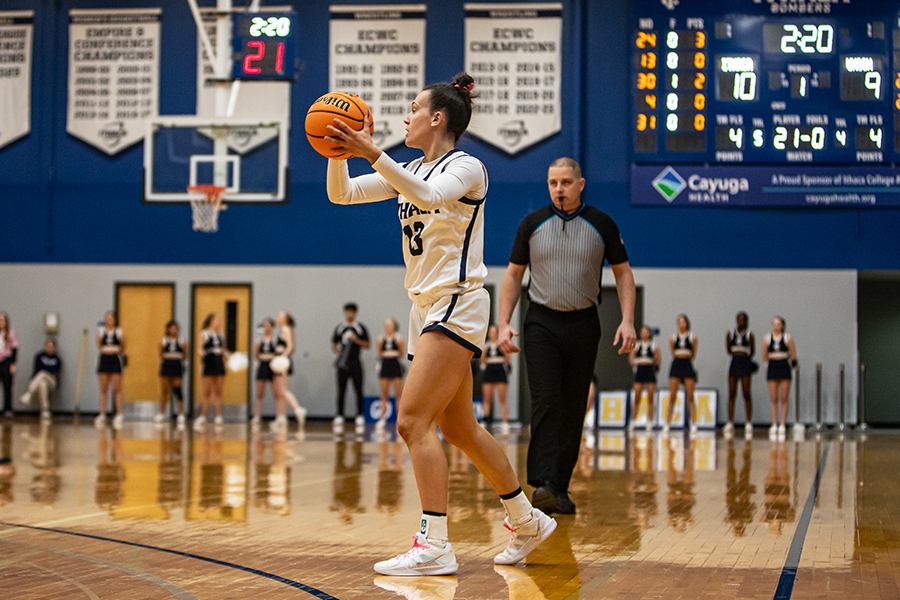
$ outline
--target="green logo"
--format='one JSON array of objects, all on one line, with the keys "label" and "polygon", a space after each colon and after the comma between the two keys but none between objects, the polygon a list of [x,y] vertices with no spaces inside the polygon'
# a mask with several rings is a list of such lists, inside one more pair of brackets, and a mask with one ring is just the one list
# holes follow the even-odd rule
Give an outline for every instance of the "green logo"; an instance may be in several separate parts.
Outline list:
[{"label": "green logo", "polygon": [[653,187],[665,198],[667,202],[672,202],[681,192],[686,186],[686,182],[671,166],[667,166],[652,182]]}]

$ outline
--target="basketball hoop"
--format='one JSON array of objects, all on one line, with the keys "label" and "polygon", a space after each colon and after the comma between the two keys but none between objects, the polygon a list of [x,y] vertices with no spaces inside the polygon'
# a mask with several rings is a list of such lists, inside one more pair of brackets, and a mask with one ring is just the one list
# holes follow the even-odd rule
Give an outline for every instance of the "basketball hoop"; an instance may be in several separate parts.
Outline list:
[{"label": "basketball hoop", "polygon": [[192,210],[193,230],[204,232],[216,232],[218,228],[218,213],[225,208],[222,204],[222,194],[226,190],[225,186],[207,184],[188,186],[187,191],[201,196],[192,197],[190,201]]}]

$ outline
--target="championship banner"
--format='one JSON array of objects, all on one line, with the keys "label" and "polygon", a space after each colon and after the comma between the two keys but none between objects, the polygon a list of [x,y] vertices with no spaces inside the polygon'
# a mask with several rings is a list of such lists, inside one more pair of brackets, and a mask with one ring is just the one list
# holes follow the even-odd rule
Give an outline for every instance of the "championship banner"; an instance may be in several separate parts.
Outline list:
[{"label": "championship banner", "polygon": [[334,5],[330,8],[329,68],[329,91],[341,91],[359,95],[372,111],[374,123],[373,142],[382,149],[388,149],[405,141],[405,126],[403,122],[413,101],[424,86],[425,4],[411,5],[372,5],[358,6]]},{"label": "championship banner", "polygon": [[465,4],[465,70],[475,78],[475,89],[479,94],[468,132],[513,156],[561,130],[561,59],[562,3],[530,4]]},{"label": "championship banner", "polygon": [[[232,116],[271,119],[285,119],[290,123],[290,81],[242,81],[236,84],[239,88]],[[224,116],[216,114],[216,88],[215,75],[208,55],[198,34],[197,37],[197,89],[195,113],[201,117]],[[227,147],[240,154],[244,154],[278,137],[278,129],[259,127],[241,127],[227,137]],[[216,9],[211,7],[200,8],[202,20],[211,44],[215,52],[217,34]],[[259,7],[261,12],[287,12],[293,9],[288,6]],[[238,8],[233,12],[240,12],[244,9]],[[212,131],[207,134],[212,138]],[[206,135],[205,130],[199,129]]]},{"label": "championship banner", "polygon": [[31,70],[33,50],[33,11],[2,11],[0,15],[0,149],[30,133],[31,83]]},{"label": "championship banner", "polygon": [[147,120],[158,115],[160,35],[160,8],[111,10],[101,9],[70,9],[67,132],[108,155],[114,155],[142,140],[145,134]]}]

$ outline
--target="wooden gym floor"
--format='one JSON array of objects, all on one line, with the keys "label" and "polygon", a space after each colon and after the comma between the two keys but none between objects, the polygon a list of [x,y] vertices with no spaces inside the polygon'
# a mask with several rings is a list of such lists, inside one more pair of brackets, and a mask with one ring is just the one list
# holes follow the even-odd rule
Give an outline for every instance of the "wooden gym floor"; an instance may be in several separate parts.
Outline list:
[{"label": "wooden gym floor", "polygon": [[[419,516],[418,498],[408,456],[402,443],[374,441],[371,429],[360,441],[351,433],[336,441],[323,423],[277,436],[264,428],[261,435],[231,424],[219,434],[158,430],[146,423],[129,423],[120,431],[94,429],[89,423],[17,421],[0,424],[0,511],[0,599],[157,599],[406,598],[416,600],[630,598],[841,598],[900,599],[900,476],[900,434],[877,432],[862,437],[832,433],[802,441],[770,442],[759,429],[752,442],[707,434],[691,440],[679,433],[671,436],[611,433],[588,437],[570,489],[579,514],[560,518],[558,531],[522,565],[496,568],[491,559],[508,540],[499,499],[466,458],[447,450],[452,467],[450,533],[461,568],[455,577],[425,578],[376,577],[371,564],[409,549]],[[523,481],[527,437],[513,432],[505,445]]]}]

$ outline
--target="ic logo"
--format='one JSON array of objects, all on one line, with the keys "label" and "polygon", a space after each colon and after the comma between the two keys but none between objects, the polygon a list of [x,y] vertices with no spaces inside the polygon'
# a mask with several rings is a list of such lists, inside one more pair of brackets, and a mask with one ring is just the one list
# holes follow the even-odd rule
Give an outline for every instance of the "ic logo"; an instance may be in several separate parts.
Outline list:
[{"label": "ic logo", "polygon": [[247,148],[258,134],[258,129],[255,127],[240,127],[232,130],[231,133],[231,140],[235,147],[242,148]]},{"label": "ic logo", "polygon": [[386,121],[379,121],[375,126],[372,135],[372,139],[376,146],[381,146],[393,133]]},{"label": "ic logo", "polygon": [[679,0],[660,0],[661,4],[667,8],[669,10],[674,10],[676,6],[680,3]]},{"label": "ic logo", "polygon": [[108,148],[115,148],[128,133],[125,129],[123,121],[114,121],[105,125],[99,130],[97,135]]},{"label": "ic logo", "polygon": [[524,137],[528,135],[528,130],[526,129],[524,120],[514,120],[503,124],[498,130],[498,133],[510,147],[514,147],[519,144]]}]

